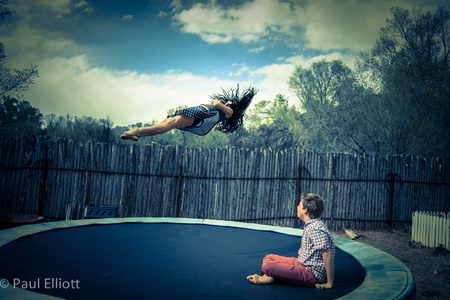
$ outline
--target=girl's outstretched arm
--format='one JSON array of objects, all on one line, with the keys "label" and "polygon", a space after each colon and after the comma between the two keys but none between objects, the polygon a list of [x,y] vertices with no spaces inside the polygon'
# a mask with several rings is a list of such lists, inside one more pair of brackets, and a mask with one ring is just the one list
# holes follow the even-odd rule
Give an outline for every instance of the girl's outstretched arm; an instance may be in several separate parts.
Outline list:
[{"label": "girl's outstretched arm", "polygon": [[229,118],[231,117],[233,113],[233,109],[223,104],[217,99],[215,99],[212,104],[218,109],[224,113],[227,118]]}]

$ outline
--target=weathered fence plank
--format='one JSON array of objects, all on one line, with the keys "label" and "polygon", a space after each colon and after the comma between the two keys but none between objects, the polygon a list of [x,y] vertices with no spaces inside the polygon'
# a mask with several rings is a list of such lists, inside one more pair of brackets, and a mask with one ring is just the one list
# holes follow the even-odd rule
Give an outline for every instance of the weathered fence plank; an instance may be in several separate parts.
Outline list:
[{"label": "weathered fence plank", "polygon": [[450,156],[428,159],[412,156],[392,156],[333,154],[324,154],[294,149],[281,150],[261,149],[254,150],[230,148],[190,148],[179,146],[164,146],[153,144],[142,147],[135,145],[97,143],[93,141],[83,144],[61,139],[54,142],[42,137],[0,139],[0,214],[37,214],[41,205],[43,215],[50,219],[65,219],[67,206],[73,205],[74,210],[69,217],[81,218],[86,204],[118,205],[120,217],[172,217],[203,218],[235,220],[294,227],[296,223],[297,196],[302,192],[318,193],[327,201],[323,217],[328,227],[334,230],[345,228],[362,229],[374,229],[386,226],[392,222],[392,226],[400,226],[411,221],[412,211],[450,211]]}]

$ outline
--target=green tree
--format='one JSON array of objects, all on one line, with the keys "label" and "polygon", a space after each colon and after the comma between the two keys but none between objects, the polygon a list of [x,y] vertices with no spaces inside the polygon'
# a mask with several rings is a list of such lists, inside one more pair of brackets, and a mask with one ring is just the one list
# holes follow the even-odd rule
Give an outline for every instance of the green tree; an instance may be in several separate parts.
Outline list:
[{"label": "green tree", "polygon": [[43,122],[43,133],[53,139],[64,138],[70,139],[79,142],[85,142],[93,139],[99,142],[103,142],[108,143],[117,141],[118,137],[117,133],[113,129],[113,123],[109,117],[100,120],[90,117],[82,116],[84,117],[72,117],[69,115],[56,117],[53,113],[44,117]]},{"label": "green tree", "polygon": [[447,154],[450,143],[450,104],[448,97],[450,91],[449,50],[450,37],[449,33],[450,19],[449,13],[441,7],[433,15],[429,12],[424,14],[416,13],[412,15],[404,9],[396,7],[391,9],[392,17],[381,31],[372,51],[368,54],[362,53],[356,63],[357,69],[354,73],[340,61],[324,61],[313,63],[308,70],[298,67],[287,83],[299,98],[302,117],[298,125],[297,145],[315,151],[391,154],[411,154],[432,157]]},{"label": "green tree", "polygon": [[273,101],[264,100],[256,103],[254,108],[250,113],[250,119],[249,132],[255,140],[251,148],[262,148],[266,147],[276,149],[285,149],[295,146],[298,133],[298,126],[301,119],[301,114],[295,106],[289,106],[289,101],[283,94],[278,94]]},{"label": "green tree", "polygon": [[310,150],[328,152],[337,152],[358,151],[354,138],[356,135],[355,129],[356,121],[354,116],[351,111],[351,103],[349,102],[354,96],[357,89],[356,81],[352,72],[342,61],[338,60],[329,61],[323,60],[311,64],[308,69],[298,66],[288,81],[288,85],[292,91],[294,91],[300,101],[301,117],[297,118],[298,122],[295,126],[295,144],[299,146]]},{"label": "green tree", "polygon": [[450,22],[449,13],[443,8],[439,8],[433,15],[429,12],[424,14],[416,13],[412,15],[406,10],[398,7],[391,8],[392,18],[387,20],[387,25],[380,31],[380,35],[370,54],[362,54],[357,63],[359,79],[364,87],[373,90],[373,94],[360,98],[355,113],[365,120],[365,130],[372,143],[372,151],[384,154],[413,154],[431,157],[447,154],[450,143],[450,103],[448,99],[450,88],[449,55],[450,34],[449,30]]}]

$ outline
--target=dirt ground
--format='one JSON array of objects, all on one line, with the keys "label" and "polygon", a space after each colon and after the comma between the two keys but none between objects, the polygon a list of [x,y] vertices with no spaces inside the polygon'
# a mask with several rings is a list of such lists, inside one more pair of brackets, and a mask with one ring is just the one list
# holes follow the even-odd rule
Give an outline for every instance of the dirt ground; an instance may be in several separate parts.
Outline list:
[{"label": "dirt ground", "polygon": [[[412,272],[416,285],[416,299],[450,299],[450,251],[444,248],[434,248],[426,247],[411,241],[411,227],[406,227],[408,228],[391,230],[387,229],[381,230],[354,230],[360,237],[356,239],[357,241],[381,250],[395,257],[404,263]],[[349,238],[344,231],[336,231],[331,234],[341,237]]]}]

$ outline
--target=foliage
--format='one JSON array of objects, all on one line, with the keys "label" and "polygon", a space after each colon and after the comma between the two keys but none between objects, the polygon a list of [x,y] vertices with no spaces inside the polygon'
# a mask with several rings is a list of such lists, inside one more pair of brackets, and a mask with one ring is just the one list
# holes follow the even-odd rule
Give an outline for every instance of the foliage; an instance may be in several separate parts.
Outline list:
[{"label": "foliage", "polygon": [[4,66],[6,57],[4,53],[4,47],[2,43],[0,43],[0,96],[3,97],[8,96],[6,97],[23,98],[21,93],[27,90],[29,85],[35,83],[34,78],[39,76],[38,73],[37,66],[33,65],[29,67],[22,70],[12,69],[7,68]]},{"label": "foliage", "polygon": [[5,137],[16,137],[24,135],[31,135],[37,133],[37,131],[41,126],[41,121],[42,115],[38,109],[31,106],[29,102],[25,101],[20,101],[14,98],[8,97],[4,97],[0,103],[0,136]]},{"label": "foliage", "polygon": [[85,142],[93,139],[99,142],[103,142],[108,143],[117,141],[117,135],[113,129],[112,130],[113,124],[109,117],[98,120],[94,118],[84,116],[80,118],[78,117],[71,117],[68,113],[65,117],[61,116],[57,117],[53,114],[45,116],[43,120],[44,129],[42,133],[53,139],[64,138],[71,139],[80,142]]},{"label": "foliage", "polygon": [[[12,70],[5,67],[5,58],[4,45],[0,42],[0,97],[1,101],[0,110],[0,136],[15,136],[35,134],[40,126],[40,119],[42,116],[38,109],[32,107],[28,101],[20,101],[21,93],[27,89],[29,85],[34,83],[34,78],[38,75],[37,66],[32,66],[23,70]],[[0,0],[0,20],[13,13],[6,7],[8,0]]]},{"label": "foliage", "polygon": [[[359,99],[359,108],[355,111],[362,119],[366,120],[365,129],[373,144],[372,151],[384,154],[413,154],[431,157],[445,154],[450,144],[450,134],[448,130],[450,123],[450,103],[448,99],[450,85],[449,58],[450,50],[447,45],[450,41],[449,29],[450,23],[449,13],[444,8],[439,8],[435,14],[427,13],[422,15],[418,13],[411,16],[408,11],[397,7],[391,8],[392,19],[388,19],[386,27],[381,30],[380,36],[370,54],[362,54],[357,63],[359,77],[363,86],[375,90],[373,95]],[[362,110],[363,102],[367,108]]]},{"label": "foliage", "polygon": [[298,120],[295,138],[296,144],[301,147],[311,150],[327,152],[360,152],[358,145],[354,138],[357,134],[355,117],[352,113],[352,108],[351,101],[360,90],[357,85],[352,71],[341,60],[334,60],[330,62],[323,60],[311,64],[310,68],[306,69],[299,65],[289,79],[288,84],[291,90],[295,92],[300,102],[300,106],[302,114]]},{"label": "foliage", "polygon": [[289,106],[289,101],[283,94],[278,94],[273,101],[264,100],[256,103],[255,108],[251,111],[249,116],[250,120],[249,130],[253,137],[255,143],[249,148],[264,148],[285,149],[295,146],[295,140],[301,115],[299,111],[293,106]]},{"label": "foliage", "polygon": [[8,15],[10,15],[14,12],[11,12],[7,7],[3,7],[8,4],[8,0],[0,0],[0,20],[2,20]]},{"label": "foliage", "polygon": [[447,150],[450,145],[450,103],[448,99],[450,85],[449,58],[450,50],[447,45],[450,41],[449,29],[450,23],[449,13],[440,7],[435,14],[427,13],[422,15],[418,13],[412,16],[404,9],[396,7],[391,9],[393,17],[381,31],[380,36],[370,54],[362,53],[357,63],[357,68],[354,73],[340,61],[328,62],[324,60],[312,64],[309,69],[298,67],[287,83],[298,97],[303,116],[298,124],[299,129],[296,135],[296,145],[315,151],[390,154],[411,154],[432,157],[447,154]]}]

